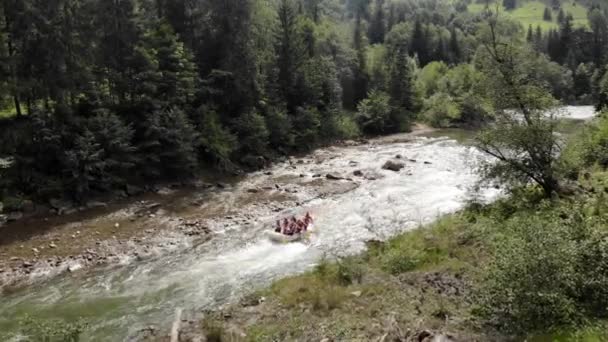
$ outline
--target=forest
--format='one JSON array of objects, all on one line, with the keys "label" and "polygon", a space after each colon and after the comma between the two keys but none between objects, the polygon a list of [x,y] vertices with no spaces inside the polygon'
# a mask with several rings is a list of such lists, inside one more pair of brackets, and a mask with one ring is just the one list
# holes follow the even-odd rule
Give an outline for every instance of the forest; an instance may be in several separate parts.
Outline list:
[{"label": "forest", "polygon": [[[439,0],[172,0],[56,0],[52,1],[4,0],[0,8],[0,154],[4,159],[1,178],[4,199],[18,207],[19,199],[47,200],[59,196],[78,201],[123,188],[128,184],[146,184],[192,176],[204,168],[233,173],[260,168],[281,156],[306,151],[325,144],[356,137],[408,131],[415,120],[439,127],[478,127],[493,120],[492,94],[487,94],[488,73],[484,73],[482,25],[494,3]],[[500,33],[515,40],[525,50],[527,74],[562,103],[604,105],[608,102],[608,75],[606,71],[606,51],[608,44],[607,9],[592,1],[580,2],[589,24],[575,25],[572,15],[561,8],[559,1],[547,2],[541,22],[552,24],[525,27],[507,14],[514,1],[504,1]]]}]

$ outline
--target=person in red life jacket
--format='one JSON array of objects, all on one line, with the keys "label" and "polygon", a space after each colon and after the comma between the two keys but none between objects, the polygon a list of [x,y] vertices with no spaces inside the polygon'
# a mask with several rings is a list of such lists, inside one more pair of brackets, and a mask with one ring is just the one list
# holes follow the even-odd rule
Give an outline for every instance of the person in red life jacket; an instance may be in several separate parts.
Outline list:
[{"label": "person in red life jacket", "polygon": [[289,226],[289,222],[287,218],[285,218],[284,217],[282,226],[281,231],[282,234],[288,235],[287,233]]},{"label": "person in red life jacket", "polygon": [[310,225],[313,221],[312,217],[309,212],[307,212],[304,218],[304,231],[306,231],[309,227]]},{"label": "person in red life jacket", "polygon": [[279,220],[276,221],[276,226],[274,231],[277,233],[280,233],[282,230],[281,221]]},{"label": "person in red life jacket", "polygon": [[303,221],[298,219],[297,222],[297,226],[296,233],[299,234],[300,234],[306,230],[305,225]]}]

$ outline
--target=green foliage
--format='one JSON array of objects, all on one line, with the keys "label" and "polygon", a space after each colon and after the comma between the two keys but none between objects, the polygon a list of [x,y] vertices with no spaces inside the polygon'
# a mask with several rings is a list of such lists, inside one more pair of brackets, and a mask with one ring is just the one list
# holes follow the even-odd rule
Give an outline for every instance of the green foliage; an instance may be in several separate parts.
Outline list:
[{"label": "green foliage", "polygon": [[424,102],[424,106],[425,110],[422,114],[423,118],[427,121],[434,127],[449,127],[451,122],[458,120],[461,115],[461,108],[450,95],[443,93],[437,93]]},{"label": "green foliage", "polygon": [[358,106],[357,120],[364,133],[371,134],[380,134],[386,132],[390,123],[391,106],[390,105],[390,96],[384,92],[376,91],[372,91],[367,98],[360,102]]},{"label": "green foliage", "polygon": [[197,144],[201,153],[203,154],[204,159],[209,160],[220,169],[227,169],[232,166],[231,157],[237,146],[237,142],[236,137],[223,126],[216,111],[206,106],[201,106],[197,111],[196,115],[198,119],[196,122],[197,129],[200,133]]},{"label": "green foliage", "polygon": [[608,277],[608,269],[604,256],[608,251],[606,243],[605,217],[606,207],[602,202],[600,212],[590,212],[588,207],[579,203],[564,203],[563,207],[541,211],[536,214],[524,212],[501,224],[493,247],[494,253],[483,280],[479,298],[479,313],[493,324],[508,331],[518,333],[530,333],[582,322],[583,317],[603,317],[606,313],[608,294],[605,290]]},{"label": "green foliage", "polygon": [[296,116],[293,120],[294,138],[295,148],[302,150],[308,150],[314,147],[318,143],[319,131],[321,124],[321,117],[319,111],[315,108],[297,108]]},{"label": "green foliage", "polygon": [[608,120],[605,113],[601,113],[599,119],[595,122],[587,126],[579,133],[570,139],[560,158],[560,172],[565,176],[570,178],[577,179],[580,172],[585,169],[597,164],[604,169],[608,167]]},{"label": "green foliage", "polygon": [[184,112],[178,109],[169,109],[167,110],[158,110],[151,113],[143,124],[143,135],[141,142],[138,146],[138,153],[140,157],[140,163],[145,166],[142,171],[145,176],[152,178],[163,178],[178,174],[185,175],[192,174],[197,164],[196,151],[197,133]]},{"label": "green foliage", "polygon": [[468,64],[462,64],[449,68],[444,63],[438,62],[431,62],[418,73],[416,82],[418,91],[422,93],[426,98],[423,103],[422,118],[435,127],[447,127],[455,125],[474,126],[480,126],[489,120],[490,105],[480,94],[479,85],[483,79],[483,74],[472,66]]},{"label": "green foliage", "polygon": [[[481,67],[487,34],[478,24],[489,17],[482,4],[464,0],[406,1],[365,0],[349,1],[289,0],[270,1],[248,0],[168,1],[129,0],[113,1],[11,1],[0,2],[0,79],[1,153],[17,160],[13,168],[3,173],[3,186],[34,199],[67,195],[80,199],[123,186],[125,182],[143,182],[192,175],[200,164],[226,169],[239,167],[244,161],[304,150],[340,139],[356,137],[359,133],[380,134],[407,130],[419,113],[435,125],[479,126],[489,121],[491,104],[482,97],[511,99],[505,91],[484,92],[501,87],[482,87]],[[520,23],[538,30],[527,35],[535,50],[509,67],[561,100],[606,104],[607,92],[602,82],[607,45],[608,22],[602,7],[563,3],[561,26],[540,19],[545,5],[537,1],[523,1],[505,15],[516,20],[499,21],[500,34],[511,38],[514,47],[522,48]],[[540,92],[520,87],[525,101],[533,100]],[[388,93],[388,110],[380,95],[370,99],[371,90]],[[475,66],[468,65],[475,53]]]},{"label": "green foliage", "polygon": [[477,145],[482,151],[495,158],[494,162],[486,164],[483,171],[484,177],[489,180],[497,180],[511,188],[533,182],[542,188],[547,197],[559,189],[559,181],[556,174],[557,165],[556,160],[561,148],[559,139],[555,133],[556,125],[557,102],[534,74],[535,53],[517,44],[517,39],[501,34],[510,28],[507,23],[502,23],[493,16],[489,20],[482,37],[485,48],[478,51],[476,62],[485,74],[483,88],[497,111],[495,123],[477,136]]},{"label": "green foliage", "polygon": [[604,75],[600,82],[599,87],[599,94],[598,107],[597,105],[598,110],[602,110],[603,109],[608,108],[608,70]]},{"label": "green foliage", "polygon": [[84,331],[86,331],[88,325],[85,321],[81,320],[74,322],[66,322],[58,320],[49,320],[47,321],[35,319],[29,316],[25,316],[21,321],[22,333],[25,337],[25,341],[34,342],[77,342],[81,340],[81,336]]},{"label": "green foliage", "polygon": [[269,150],[267,149],[269,134],[264,118],[259,114],[254,112],[250,112],[244,114],[238,118],[235,127],[239,142],[239,148],[244,155],[264,156],[267,152]]}]

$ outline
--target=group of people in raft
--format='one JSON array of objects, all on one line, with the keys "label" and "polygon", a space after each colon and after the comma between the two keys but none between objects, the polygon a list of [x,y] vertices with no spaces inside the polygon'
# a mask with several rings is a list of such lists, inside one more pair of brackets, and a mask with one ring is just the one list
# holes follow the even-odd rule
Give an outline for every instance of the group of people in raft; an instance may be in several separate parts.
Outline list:
[{"label": "group of people in raft", "polygon": [[285,218],[282,220],[277,220],[276,225],[275,232],[278,233],[289,236],[306,232],[310,226],[313,222],[313,219],[309,212],[307,212],[303,219],[296,219],[295,215],[290,218],[291,219]]}]

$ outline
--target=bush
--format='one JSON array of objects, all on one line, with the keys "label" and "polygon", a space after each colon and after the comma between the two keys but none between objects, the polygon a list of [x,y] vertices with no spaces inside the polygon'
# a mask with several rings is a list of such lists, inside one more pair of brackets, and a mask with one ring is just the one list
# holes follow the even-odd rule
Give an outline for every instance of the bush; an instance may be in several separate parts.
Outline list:
[{"label": "bush", "polygon": [[461,118],[461,110],[459,105],[447,94],[439,92],[435,94],[424,102],[424,107],[423,116],[426,121],[434,127],[449,127],[453,121],[454,122]]},{"label": "bush", "polygon": [[197,165],[196,150],[198,135],[185,113],[178,109],[156,110],[148,116],[143,126],[142,139],[138,147],[142,169],[145,177],[154,178],[169,178],[183,175],[188,176],[192,174]]},{"label": "bush", "polygon": [[223,126],[216,111],[206,106],[201,106],[197,111],[197,116],[198,122],[196,122],[197,129],[200,133],[198,142],[200,152],[205,160],[209,160],[217,167],[221,169],[229,169],[232,165],[230,158],[235,149],[237,144],[236,137]]},{"label": "bush", "polygon": [[266,126],[266,123],[263,116],[255,112],[249,112],[240,116],[236,121],[234,126],[235,126],[239,142],[239,150],[243,156],[250,154],[256,156],[265,156],[268,152],[269,132]]},{"label": "bush", "polygon": [[572,137],[560,157],[560,171],[564,176],[573,179],[577,179],[579,171],[596,164],[603,168],[608,168],[608,112],[600,113],[600,119],[593,124],[586,127],[581,131]]},{"label": "bush", "polygon": [[597,211],[581,204],[566,203],[556,209],[544,209],[539,213],[523,212],[502,224],[497,222],[498,236],[492,248],[494,252],[491,261],[485,270],[477,301],[479,305],[477,313],[502,330],[521,334],[542,331],[582,322],[584,318],[601,318],[608,314],[608,282],[608,232],[604,228],[607,222],[604,215],[589,214]]},{"label": "bush", "polygon": [[319,111],[315,108],[298,108],[295,118],[293,119],[294,135],[294,141],[296,149],[303,151],[308,150],[316,146],[318,142],[319,135],[321,124],[321,119]]},{"label": "bush", "polygon": [[27,316],[21,320],[22,334],[27,337],[27,341],[36,342],[76,342],[80,341],[81,335],[86,329],[88,324],[82,320],[70,323],[58,320],[48,320],[44,321],[35,319],[31,317]]},{"label": "bush", "polygon": [[384,92],[378,91],[372,91],[368,96],[368,97],[360,102],[357,108],[357,121],[364,133],[371,134],[382,134],[389,128],[391,116],[390,96]]}]

